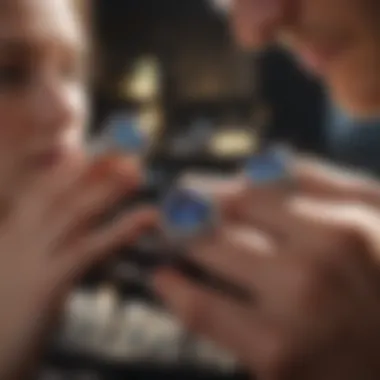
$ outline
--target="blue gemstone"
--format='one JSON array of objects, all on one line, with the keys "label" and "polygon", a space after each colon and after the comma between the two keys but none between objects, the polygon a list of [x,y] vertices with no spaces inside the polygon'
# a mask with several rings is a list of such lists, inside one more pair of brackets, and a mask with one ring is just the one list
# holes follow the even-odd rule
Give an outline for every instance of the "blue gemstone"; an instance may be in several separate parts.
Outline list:
[{"label": "blue gemstone", "polygon": [[127,118],[117,118],[111,123],[109,131],[114,145],[124,151],[134,153],[140,153],[145,149],[146,145],[146,141],[144,136],[136,122]]},{"label": "blue gemstone", "polygon": [[183,189],[178,189],[171,192],[165,200],[163,210],[165,219],[167,223],[167,227],[175,234],[183,235],[187,235],[199,232],[210,225],[214,216],[212,204],[206,199],[204,199],[201,195],[191,191]]},{"label": "blue gemstone", "polygon": [[257,184],[264,184],[281,181],[288,178],[288,171],[286,155],[285,156],[284,151],[280,150],[272,149],[255,155],[250,158],[246,163],[244,170],[247,177],[253,182]]}]

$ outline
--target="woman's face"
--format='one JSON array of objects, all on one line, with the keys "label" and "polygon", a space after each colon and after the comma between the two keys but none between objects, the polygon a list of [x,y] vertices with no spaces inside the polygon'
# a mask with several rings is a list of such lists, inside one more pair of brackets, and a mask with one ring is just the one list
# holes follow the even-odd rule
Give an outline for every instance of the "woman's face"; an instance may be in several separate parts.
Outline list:
[{"label": "woman's face", "polygon": [[86,47],[70,0],[0,0],[0,158],[2,169],[6,166],[15,173],[20,174],[31,174],[45,167],[55,165],[80,149],[83,137],[87,111],[84,72],[84,56]]}]

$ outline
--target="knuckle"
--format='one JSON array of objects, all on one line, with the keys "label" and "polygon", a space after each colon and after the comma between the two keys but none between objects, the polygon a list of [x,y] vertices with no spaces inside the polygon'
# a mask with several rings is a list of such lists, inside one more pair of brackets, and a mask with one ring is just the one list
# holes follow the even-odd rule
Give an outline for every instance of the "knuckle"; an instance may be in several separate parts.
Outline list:
[{"label": "knuckle", "polygon": [[337,229],[340,234],[341,238],[346,241],[357,240],[361,234],[361,230],[360,226],[367,223],[365,222],[373,219],[373,211],[371,207],[366,204],[360,203],[353,203],[344,207],[340,211],[340,222]]}]

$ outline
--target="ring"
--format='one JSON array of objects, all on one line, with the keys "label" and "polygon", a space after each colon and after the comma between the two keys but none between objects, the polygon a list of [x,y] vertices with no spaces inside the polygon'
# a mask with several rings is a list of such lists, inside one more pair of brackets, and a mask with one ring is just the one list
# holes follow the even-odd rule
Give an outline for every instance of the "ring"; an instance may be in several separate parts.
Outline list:
[{"label": "ring", "polygon": [[97,156],[110,153],[116,153],[132,155],[136,155],[140,157],[146,155],[149,147],[147,136],[142,132],[135,118],[131,117],[126,114],[119,114],[110,118],[100,134],[90,141],[88,148],[91,155]]},{"label": "ring", "polygon": [[212,201],[211,201],[201,194],[195,191],[186,189],[176,188],[168,193],[162,205],[162,213],[165,232],[172,241],[181,242],[188,239],[198,237],[214,227],[218,219],[216,210]]},{"label": "ring", "polygon": [[292,176],[291,175],[289,165],[289,160],[290,154],[288,150],[283,148],[273,147],[275,148],[270,148],[256,154],[249,158],[246,162],[243,170],[246,178],[253,184],[258,185],[268,185],[282,183],[288,183]]},{"label": "ring", "polygon": [[137,154],[141,154],[146,151],[147,143],[146,139],[144,135],[138,126],[137,121],[130,117],[122,115],[119,115],[112,119],[109,124],[107,130],[107,134],[109,137],[114,148],[117,148],[123,152]]}]

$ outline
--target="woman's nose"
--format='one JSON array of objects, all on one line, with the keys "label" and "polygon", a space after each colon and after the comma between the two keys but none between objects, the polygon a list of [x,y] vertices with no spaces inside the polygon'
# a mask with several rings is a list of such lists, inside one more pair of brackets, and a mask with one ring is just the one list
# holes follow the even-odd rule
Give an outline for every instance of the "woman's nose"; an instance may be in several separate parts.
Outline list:
[{"label": "woman's nose", "polygon": [[81,89],[79,89],[77,85],[70,85],[56,81],[49,80],[42,83],[36,89],[31,102],[31,117],[34,119],[29,121],[33,124],[40,130],[55,132],[66,129],[74,123],[85,107],[84,104],[84,94]]}]

